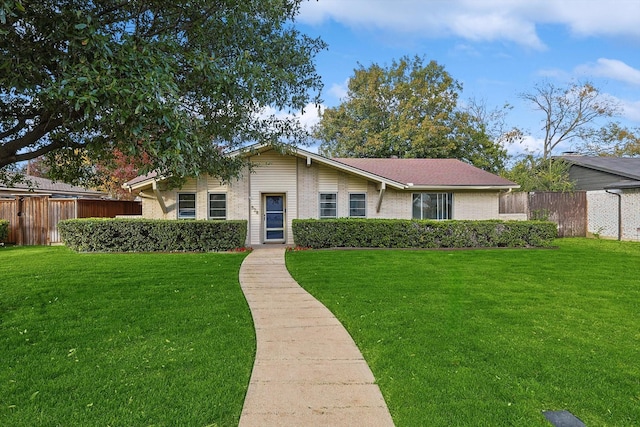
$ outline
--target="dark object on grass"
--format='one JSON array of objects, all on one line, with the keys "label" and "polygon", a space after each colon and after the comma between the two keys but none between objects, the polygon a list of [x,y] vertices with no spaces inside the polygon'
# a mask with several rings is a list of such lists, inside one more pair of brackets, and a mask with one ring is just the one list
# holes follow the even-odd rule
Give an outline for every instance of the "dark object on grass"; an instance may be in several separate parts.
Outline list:
[{"label": "dark object on grass", "polygon": [[564,410],[560,411],[543,411],[543,414],[548,421],[556,427],[586,427],[583,422],[568,411]]}]

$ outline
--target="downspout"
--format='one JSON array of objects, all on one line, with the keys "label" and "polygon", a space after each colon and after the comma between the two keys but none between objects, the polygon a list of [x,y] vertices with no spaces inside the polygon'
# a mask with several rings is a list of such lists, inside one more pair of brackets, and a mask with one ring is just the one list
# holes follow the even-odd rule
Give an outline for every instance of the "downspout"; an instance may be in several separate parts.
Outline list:
[{"label": "downspout", "polygon": [[621,241],[622,239],[622,205],[621,190],[617,189],[613,189],[612,191],[608,190],[605,190],[607,193],[616,195],[618,198],[618,240]]}]

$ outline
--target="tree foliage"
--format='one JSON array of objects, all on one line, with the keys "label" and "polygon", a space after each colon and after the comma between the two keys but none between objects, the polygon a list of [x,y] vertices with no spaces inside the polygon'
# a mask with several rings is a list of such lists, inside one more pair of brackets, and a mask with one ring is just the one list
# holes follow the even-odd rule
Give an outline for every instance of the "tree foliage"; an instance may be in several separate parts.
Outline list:
[{"label": "tree foliage", "polygon": [[630,128],[621,126],[620,123],[612,122],[605,126],[599,129],[592,130],[583,134],[584,143],[579,149],[580,152],[590,155],[609,156],[620,156],[635,157],[640,156],[640,128]]},{"label": "tree foliage", "polygon": [[0,169],[49,153],[65,168],[70,166],[72,178],[79,178],[84,168],[74,169],[87,157],[94,163],[111,158],[115,150],[134,159],[149,159],[139,165],[142,172],[152,171],[179,176],[192,176],[205,172],[224,178],[234,175],[239,167],[235,160],[222,155],[223,151],[250,141],[289,141],[305,137],[304,129],[294,120],[261,114],[265,107],[294,112],[319,99],[321,81],[315,70],[314,57],[326,45],[319,39],[312,39],[300,33],[292,24],[302,0],[265,1],[261,0],[126,1],[118,0],[45,0],[30,2],[7,0],[0,3]]},{"label": "tree foliage", "polygon": [[533,154],[527,154],[522,156],[509,170],[503,173],[504,177],[520,185],[519,191],[557,191],[561,192],[574,191],[575,185],[569,176],[569,164],[559,159],[544,158]]},{"label": "tree foliage", "polygon": [[590,82],[576,83],[570,84],[566,87],[560,87],[548,82],[543,82],[536,85],[532,91],[520,94],[520,97],[531,104],[534,109],[542,113],[542,129],[544,133],[542,158],[547,159],[551,157],[553,151],[559,144],[581,138],[585,132],[589,132],[599,119],[612,117],[619,112],[620,106],[615,101],[604,94]]},{"label": "tree foliage", "polygon": [[497,171],[502,167],[507,154],[502,146],[488,136],[486,124],[476,115],[459,107],[457,101],[463,87],[442,66],[433,61],[426,63],[423,58],[417,56],[413,58],[404,57],[385,68],[376,63],[367,68],[361,65],[354,70],[354,75],[349,79],[347,96],[338,107],[325,109],[320,122],[315,129],[314,135],[321,141],[320,152],[331,157],[360,157],[383,158],[395,156],[401,158],[459,158],[489,171]]}]

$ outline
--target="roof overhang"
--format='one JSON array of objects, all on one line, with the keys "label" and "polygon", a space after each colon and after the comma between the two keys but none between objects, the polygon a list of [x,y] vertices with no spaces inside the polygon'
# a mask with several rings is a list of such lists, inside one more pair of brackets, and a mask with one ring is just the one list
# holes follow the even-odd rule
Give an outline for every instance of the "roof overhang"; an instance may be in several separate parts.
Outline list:
[{"label": "roof overhang", "polygon": [[464,190],[481,191],[485,190],[490,191],[495,191],[512,190],[520,188],[520,185],[512,185],[514,186],[506,185],[502,186],[492,185],[487,185],[449,186],[420,186],[414,185],[412,186],[406,186],[405,190],[406,189],[422,191],[457,191]]},{"label": "roof overhang", "polygon": [[608,173],[614,175],[632,180],[640,180],[640,174],[630,173],[627,171],[622,171],[618,169],[599,164],[592,164],[588,161],[590,157],[583,158],[586,156],[558,156],[552,158],[556,159],[560,159],[565,161],[572,166],[576,166],[600,172]]},{"label": "roof overhang", "polygon": [[21,196],[47,196],[51,197],[60,196],[72,198],[80,198],[84,197],[91,198],[103,198],[109,196],[105,193],[99,192],[92,192],[88,191],[83,193],[79,192],[60,190],[53,190],[49,189],[45,190],[33,188],[34,189],[8,188],[0,188],[0,195]]},{"label": "roof overhang", "polygon": [[136,179],[123,184],[122,187],[129,191],[141,191],[146,189],[150,189],[156,186],[158,181],[162,181],[167,178],[163,176],[159,176],[155,174],[149,174],[146,178]]},{"label": "roof overhang", "polygon": [[295,148],[292,153],[299,157],[306,158],[309,166],[314,162],[348,173],[357,175],[365,179],[378,183],[383,186],[402,190],[407,188],[406,184],[383,177],[372,173],[325,157],[308,151]]},{"label": "roof overhang", "polygon": [[[367,180],[379,184],[380,188],[392,188],[397,190],[434,191],[462,191],[466,190],[473,191],[500,191],[518,189],[519,185],[468,185],[459,186],[417,185],[395,181],[350,165],[334,160],[312,152],[295,147],[288,146],[279,152],[283,154],[289,154],[306,160],[306,165],[311,166],[314,162],[343,172],[355,175]],[[130,191],[152,189],[158,184],[156,183],[169,178],[164,176],[158,176],[154,174],[150,174],[147,178],[137,179],[124,184],[122,187]],[[257,156],[264,152],[275,149],[272,144],[256,144],[230,152],[228,155],[233,157],[240,156],[248,157]]]},{"label": "roof overhang", "polygon": [[616,183],[615,183],[604,186],[603,189],[607,190],[608,189],[633,189],[640,188],[640,181],[621,181]]}]

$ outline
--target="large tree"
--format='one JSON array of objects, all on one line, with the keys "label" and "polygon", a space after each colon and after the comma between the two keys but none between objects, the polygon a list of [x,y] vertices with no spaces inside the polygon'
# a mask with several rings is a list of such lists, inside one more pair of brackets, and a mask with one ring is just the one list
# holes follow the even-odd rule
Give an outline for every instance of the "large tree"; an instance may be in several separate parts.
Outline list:
[{"label": "large tree", "polygon": [[191,176],[206,172],[225,178],[232,176],[240,169],[237,162],[224,156],[223,152],[248,141],[295,141],[304,138],[304,129],[295,120],[263,115],[266,106],[297,113],[310,103],[318,103],[321,81],[315,70],[314,57],[326,45],[319,39],[312,39],[300,33],[292,24],[302,0],[192,0],[188,1],[140,0],[43,0],[37,1],[9,0],[0,3],[0,175],[11,165],[48,154],[70,168],[92,162],[108,161],[115,151],[126,157],[141,159],[140,170],[180,176]]},{"label": "large tree", "polygon": [[458,98],[463,88],[442,66],[433,61],[426,63],[422,57],[411,57],[404,57],[387,67],[374,64],[367,68],[361,65],[354,70],[354,75],[349,79],[347,96],[338,107],[326,109],[313,134],[321,141],[320,150],[325,155],[337,157],[356,157],[443,158],[448,157],[462,159],[490,171],[501,169],[507,154],[500,144],[489,137],[486,126],[480,117],[458,106]]},{"label": "large tree", "polygon": [[543,146],[542,158],[547,159],[551,157],[554,149],[560,144],[575,141],[579,142],[586,133],[590,132],[600,119],[610,118],[619,112],[620,107],[617,102],[603,93],[590,82],[575,82],[563,87],[546,81],[536,85],[532,91],[520,94],[521,98],[530,103],[535,110],[540,111],[542,116]]},{"label": "large tree", "polygon": [[509,170],[502,172],[504,177],[513,181],[520,185],[519,191],[557,191],[562,192],[573,191],[575,187],[575,183],[570,179],[569,172],[569,164],[561,159],[544,158],[538,155],[528,153],[518,157],[514,165]]},{"label": "large tree", "polygon": [[640,127],[632,128],[626,127],[616,122],[612,122],[607,125],[599,129],[593,129],[588,132],[584,132],[582,136],[584,143],[579,149],[580,152],[585,154],[605,156],[621,156],[636,157],[640,156]]}]

